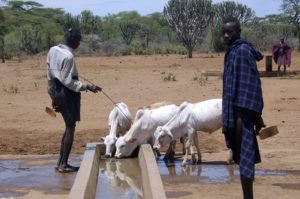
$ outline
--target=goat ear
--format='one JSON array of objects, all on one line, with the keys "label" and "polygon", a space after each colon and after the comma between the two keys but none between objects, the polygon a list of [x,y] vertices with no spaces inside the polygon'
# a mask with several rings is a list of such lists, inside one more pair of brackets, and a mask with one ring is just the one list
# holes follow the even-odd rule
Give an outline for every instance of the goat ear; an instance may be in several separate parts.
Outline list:
[{"label": "goat ear", "polygon": [[169,135],[173,141],[173,136],[171,132],[168,130],[167,133],[168,137]]},{"label": "goat ear", "polygon": [[101,140],[104,141],[105,139],[105,137],[101,137]]},{"label": "goat ear", "polygon": [[138,139],[136,138],[132,138],[127,141],[130,143],[132,143],[136,141]]}]

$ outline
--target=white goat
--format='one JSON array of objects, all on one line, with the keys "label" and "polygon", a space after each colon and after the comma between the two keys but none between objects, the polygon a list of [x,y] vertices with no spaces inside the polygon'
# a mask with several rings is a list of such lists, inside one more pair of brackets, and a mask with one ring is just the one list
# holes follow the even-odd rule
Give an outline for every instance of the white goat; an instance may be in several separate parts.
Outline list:
[{"label": "white goat", "polygon": [[157,108],[151,110],[147,109],[142,109],[137,111],[136,115],[135,120],[128,132],[124,136],[120,136],[117,140],[116,145],[116,152],[115,157],[118,158],[126,157],[130,156],[136,147],[145,142],[151,139],[152,142],[154,132],[157,127],[163,125],[169,121],[178,111],[179,107],[173,104],[172,105],[168,105]]},{"label": "white goat", "polygon": [[132,120],[132,117],[128,107],[125,103],[121,102],[117,104],[116,105],[112,111],[110,112],[108,120],[109,131],[109,135],[105,136],[107,137],[102,137],[102,141],[103,139],[106,147],[105,157],[112,157],[114,152],[115,152],[115,144],[118,137],[124,135],[129,128],[130,128]]},{"label": "white goat", "polygon": [[183,161],[182,166],[186,165],[188,157],[189,151],[191,149],[191,153],[193,162],[196,162],[195,155],[193,151],[192,144],[193,140],[197,150],[198,156],[198,162],[201,163],[201,154],[199,146],[198,139],[196,131],[201,131],[211,133],[219,129],[222,125],[222,99],[211,99],[213,100],[208,100],[194,104],[189,103],[185,102],[181,104],[178,113],[163,126],[158,126],[154,134],[155,138],[154,149],[158,150],[162,147],[172,142],[172,141],[187,135],[186,150],[185,156]]}]

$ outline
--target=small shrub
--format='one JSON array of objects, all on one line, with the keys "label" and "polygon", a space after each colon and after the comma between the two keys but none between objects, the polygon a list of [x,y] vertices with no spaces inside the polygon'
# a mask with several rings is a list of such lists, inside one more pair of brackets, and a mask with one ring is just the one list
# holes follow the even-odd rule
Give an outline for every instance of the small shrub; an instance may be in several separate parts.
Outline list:
[{"label": "small shrub", "polygon": [[39,88],[37,87],[39,86],[37,82],[34,82],[34,83],[35,88]]},{"label": "small shrub", "polygon": [[145,54],[145,50],[144,49],[139,41],[134,40],[131,45],[132,53],[134,53],[136,55],[141,55]]},{"label": "small shrub", "polygon": [[31,67],[32,69],[41,68],[41,67],[40,63],[35,63],[37,64],[33,64]]},{"label": "small shrub", "polygon": [[114,74],[113,77],[114,80],[118,80],[119,78],[120,77],[116,74]]},{"label": "small shrub", "polygon": [[11,85],[8,87],[4,88],[4,91],[8,93],[16,93],[14,94],[19,93],[19,89],[18,85]]},{"label": "small shrub", "polygon": [[193,78],[194,81],[198,81],[199,77],[195,72],[195,76]]},{"label": "small shrub", "polygon": [[132,50],[130,46],[121,46],[119,49],[122,56],[132,55],[131,54],[131,52]]},{"label": "small shrub", "polygon": [[113,38],[115,39],[110,39],[103,42],[102,49],[103,53],[107,56],[120,56],[121,54],[120,46],[122,46],[122,42],[117,38]]},{"label": "small shrub", "polygon": [[182,65],[178,64],[175,63],[168,66],[171,68],[172,67],[180,67]]},{"label": "small shrub", "polygon": [[47,75],[45,74],[40,74],[38,75],[34,75],[35,79],[42,79],[47,77]]},{"label": "small shrub", "polygon": [[165,76],[163,76],[163,81],[177,81],[176,78],[176,76],[171,73],[169,73]]},{"label": "small shrub", "polygon": [[196,81],[200,82],[201,85],[206,83],[208,80],[208,76],[207,75],[203,75],[202,72],[200,77],[199,78],[198,74],[195,73],[195,76],[193,78],[194,81]]},{"label": "small shrub", "polygon": [[104,47],[103,49],[106,56],[112,56],[114,53],[115,45],[111,42],[105,42]]},{"label": "small shrub", "polygon": [[148,48],[145,50],[145,54],[148,55],[154,55],[155,54],[155,50],[152,48]]},{"label": "small shrub", "polygon": [[170,45],[172,46],[167,46],[167,47],[163,49],[162,53],[165,54],[179,54],[183,55],[187,54],[187,50],[182,46],[179,46],[175,45],[177,46]]}]

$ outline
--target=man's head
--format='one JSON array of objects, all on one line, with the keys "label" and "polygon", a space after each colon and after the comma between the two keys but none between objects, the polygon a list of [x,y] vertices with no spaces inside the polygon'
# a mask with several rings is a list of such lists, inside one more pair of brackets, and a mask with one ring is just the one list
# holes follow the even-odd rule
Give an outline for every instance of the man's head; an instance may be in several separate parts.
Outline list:
[{"label": "man's head", "polygon": [[70,47],[74,49],[78,48],[79,44],[80,46],[81,35],[80,31],[74,28],[69,28],[65,33],[65,44]]},{"label": "man's head", "polygon": [[228,17],[223,21],[222,30],[222,36],[225,43],[227,45],[231,46],[234,41],[240,38],[241,30],[239,21],[236,18],[232,17]]},{"label": "man's head", "polygon": [[281,37],[280,40],[281,43],[284,43],[284,37]]}]

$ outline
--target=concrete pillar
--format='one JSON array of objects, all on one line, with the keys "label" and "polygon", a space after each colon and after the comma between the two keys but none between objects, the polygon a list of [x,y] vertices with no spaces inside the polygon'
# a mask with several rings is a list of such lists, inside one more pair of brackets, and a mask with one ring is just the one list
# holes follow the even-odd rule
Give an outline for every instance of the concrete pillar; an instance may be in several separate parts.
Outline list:
[{"label": "concrete pillar", "polygon": [[266,60],[266,72],[272,72],[272,56],[265,56]]}]

